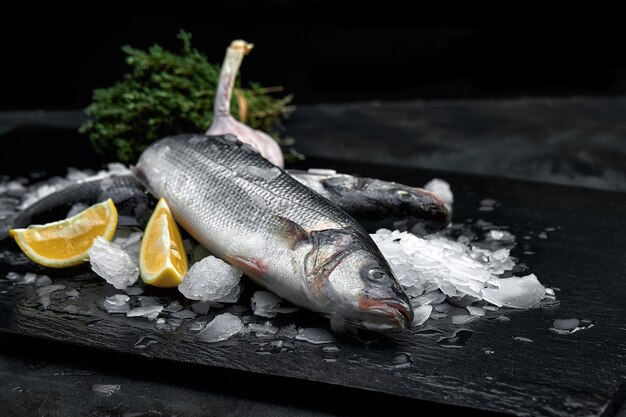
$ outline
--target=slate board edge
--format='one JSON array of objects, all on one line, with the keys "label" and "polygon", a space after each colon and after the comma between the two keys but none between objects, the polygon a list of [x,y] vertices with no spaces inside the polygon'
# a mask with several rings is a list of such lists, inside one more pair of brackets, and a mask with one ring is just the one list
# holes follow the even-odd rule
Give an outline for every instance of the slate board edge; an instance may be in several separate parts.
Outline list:
[{"label": "slate board edge", "polygon": [[[514,415],[497,408],[468,406],[460,402],[434,402],[425,398],[401,396],[390,392],[346,384],[335,383],[313,378],[306,379],[278,374],[271,371],[262,372],[225,366],[212,365],[200,362],[192,363],[184,361],[174,363],[185,366],[198,365],[205,369],[218,370],[233,374],[250,375],[272,381],[279,381],[285,385],[294,384],[302,385],[313,388],[322,386],[327,389],[338,390],[342,392],[350,391],[365,396],[373,394],[389,400],[403,400],[430,407],[449,409],[466,412],[477,412],[482,416],[505,416]],[[53,337],[13,330],[0,326],[0,334],[14,339],[38,341],[60,347],[70,345],[70,347],[91,352],[104,352],[118,356],[125,356],[129,362],[138,359],[142,361],[148,360],[157,362],[172,363],[172,360],[143,354],[132,350],[116,350],[94,341],[92,345],[70,340],[61,340]],[[2,343],[8,342],[4,337]]]}]

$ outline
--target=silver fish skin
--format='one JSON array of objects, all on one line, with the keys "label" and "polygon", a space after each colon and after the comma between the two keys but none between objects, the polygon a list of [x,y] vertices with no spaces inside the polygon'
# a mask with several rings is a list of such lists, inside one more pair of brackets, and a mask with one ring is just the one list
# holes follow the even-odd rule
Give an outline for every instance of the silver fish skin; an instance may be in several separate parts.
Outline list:
[{"label": "silver fish skin", "polygon": [[345,211],[362,225],[370,233],[382,228],[409,230],[421,234],[431,233],[443,229],[449,225],[452,215],[452,210],[442,199],[435,194],[422,188],[371,178],[348,175],[325,169],[309,169],[308,171],[292,170],[287,171],[292,177],[331,201]]},{"label": "silver fish skin", "polygon": [[408,298],[396,280],[387,262],[367,233],[354,219],[329,201],[302,185],[281,169],[270,163],[251,147],[238,141],[235,136],[180,135],[163,139],[151,145],[142,153],[135,172],[156,195],[167,201],[177,222],[212,253],[241,270],[254,281],[295,304],[330,317],[332,323],[341,323],[380,332],[399,331],[409,327],[414,317]]}]

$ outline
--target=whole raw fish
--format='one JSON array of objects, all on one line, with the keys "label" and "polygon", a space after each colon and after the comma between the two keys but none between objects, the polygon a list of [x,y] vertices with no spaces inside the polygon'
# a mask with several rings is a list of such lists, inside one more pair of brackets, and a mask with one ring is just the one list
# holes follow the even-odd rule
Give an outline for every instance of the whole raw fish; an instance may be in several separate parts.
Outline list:
[{"label": "whole raw fish", "polygon": [[42,224],[63,219],[74,205],[79,204],[89,206],[104,201],[109,198],[113,199],[119,214],[118,226],[145,226],[156,203],[155,198],[147,193],[144,185],[131,175],[115,175],[103,178],[89,179],[72,184],[44,197],[24,209],[0,227],[0,241],[8,237],[8,229],[13,228],[23,228],[33,224]]},{"label": "whole raw fish", "polygon": [[422,233],[434,232],[444,228],[451,222],[451,209],[442,199],[435,194],[422,188],[376,179],[337,173],[333,170],[310,169],[306,171],[288,170],[289,174],[300,182],[336,204],[354,218],[370,233],[382,228],[418,231]]},{"label": "whole raw fish", "polygon": [[137,173],[157,197],[165,197],[177,222],[210,251],[244,272],[256,282],[295,304],[331,317],[336,322],[383,332],[397,331],[407,328],[412,323],[413,315],[408,298],[394,277],[387,262],[367,233],[352,217],[326,199],[305,187],[282,170],[261,157],[259,153],[233,136],[180,135],[163,139],[153,144],[144,151],[137,166]]}]

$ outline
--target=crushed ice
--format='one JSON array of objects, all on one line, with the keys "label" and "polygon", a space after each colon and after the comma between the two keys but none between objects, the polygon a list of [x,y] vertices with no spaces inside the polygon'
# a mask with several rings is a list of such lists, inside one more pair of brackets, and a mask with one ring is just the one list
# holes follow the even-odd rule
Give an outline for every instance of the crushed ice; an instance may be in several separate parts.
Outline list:
[{"label": "crushed ice", "polygon": [[188,299],[204,301],[213,301],[228,302],[222,300],[227,297],[230,302],[236,302],[240,291],[238,288],[241,275],[243,274],[220,259],[212,256],[209,256],[196,263],[191,267],[181,283],[178,287],[179,291]]},{"label": "crushed ice", "polygon": [[336,340],[333,334],[327,330],[323,328],[304,328],[299,330],[295,337],[296,339],[308,342],[314,344],[321,344],[332,343],[336,341]]},{"label": "crushed ice", "polygon": [[248,331],[256,334],[256,336],[261,338],[268,337],[273,337],[280,329],[272,324],[270,321],[266,321],[266,322],[262,324],[256,323],[248,323]]},{"label": "crushed ice", "polygon": [[251,298],[251,306],[255,315],[268,318],[274,318],[279,313],[292,313],[299,310],[297,307],[281,307],[281,304],[284,300],[270,291],[256,291]]},{"label": "crushed ice", "polygon": [[127,236],[121,236],[119,229],[112,243],[117,246],[129,254],[130,258],[137,264],[138,264],[140,245],[143,234],[144,233],[140,231],[136,232],[132,232]]},{"label": "crushed ice", "polygon": [[[109,163],[106,170],[102,170],[95,173],[89,170],[82,171],[69,167],[66,177],[54,177],[46,181],[25,187],[20,183],[11,182],[3,188],[16,190],[19,184],[22,186],[21,202],[18,207],[19,210],[26,208],[43,198],[72,184],[80,182],[103,179],[111,176],[124,175],[130,175],[131,171],[125,165],[118,163]],[[0,194],[3,194],[1,187]]]},{"label": "crushed ice", "polygon": [[94,384],[91,388],[92,392],[93,392],[101,396],[107,397],[111,396],[120,390],[121,386],[120,385],[106,384]]},{"label": "crushed ice", "polygon": [[382,229],[371,235],[389,263],[394,274],[409,296],[414,310],[413,326],[421,325],[429,318],[451,317],[453,324],[460,324],[477,318],[500,307],[523,309],[537,307],[546,297],[550,298],[551,290],[545,288],[534,274],[519,277],[511,276],[516,265],[515,259],[510,256],[510,248],[515,244],[515,238],[509,231],[495,230],[490,227],[482,241],[476,240],[476,236],[462,234],[454,238],[448,230],[422,237],[405,232]]},{"label": "crushed ice", "polygon": [[127,252],[114,244],[98,236],[89,250],[90,263],[93,271],[103,278],[117,289],[124,289],[134,284],[137,280],[139,276],[139,271],[136,263]]},{"label": "crushed ice", "polygon": [[130,303],[129,305],[130,297],[123,294],[118,294],[106,298],[103,304],[104,309],[109,313],[127,313],[130,309]]},{"label": "crushed ice", "polygon": [[159,305],[150,305],[148,306],[142,306],[133,308],[129,310],[126,314],[127,317],[145,317],[151,320],[156,320],[159,315],[164,308],[163,306]]},{"label": "crushed ice", "polygon": [[48,308],[51,303],[51,293],[67,288],[63,285],[48,285],[46,286],[39,287],[36,291],[39,298],[39,302],[44,308]]},{"label": "crushed ice", "polygon": [[52,284],[52,280],[48,276],[44,275],[38,275],[32,272],[28,272],[24,274],[20,274],[16,272],[10,272],[6,274],[6,279],[7,279],[17,285],[30,285],[34,284],[38,287],[46,286]]},{"label": "crushed ice", "polygon": [[243,333],[245,329],[245,326],[241,320],[235,315],[228,313],[224,313],[217,316],[209,323],[208,323],[204,329],[197,333],[197,337],[206,342],[212,343],[226,340],[235,335]]}]

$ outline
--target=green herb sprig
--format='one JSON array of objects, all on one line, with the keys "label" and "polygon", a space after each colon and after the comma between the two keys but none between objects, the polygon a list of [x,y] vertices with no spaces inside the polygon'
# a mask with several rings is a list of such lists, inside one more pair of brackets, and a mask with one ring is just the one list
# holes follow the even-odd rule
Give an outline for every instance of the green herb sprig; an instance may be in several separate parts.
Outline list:
[{"label": "green herb sprig", "polygon": [[[95,150],[101,153],[108,159],[128,163],[135,163],[140,153],[151,143],[166,136],[184,133],[204,132],[210,125],[213,114],[213,100],[220,72],[220,65],[209,63],[205,55],[191,46],[191,33],[182,31],[177,35],[184,45],[178,54],[155,45],[144,51],[127,46],[122,47],[131,70],[120,81],[109,87],[94,90],[92,103],[85,109],[90,118],[79,130],[88,134]],[[295,108],[290,105],[293,96],[288,95],[280,99],[270,95],[283,88],[265,88],[257,83],[251,83],[249,88],[241,88],[238,80],[231,105],[231,111],[234,117],[254,128],[268,133],[278,140],[283,128],[281,123]]]}]

